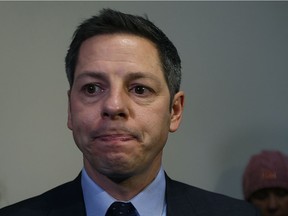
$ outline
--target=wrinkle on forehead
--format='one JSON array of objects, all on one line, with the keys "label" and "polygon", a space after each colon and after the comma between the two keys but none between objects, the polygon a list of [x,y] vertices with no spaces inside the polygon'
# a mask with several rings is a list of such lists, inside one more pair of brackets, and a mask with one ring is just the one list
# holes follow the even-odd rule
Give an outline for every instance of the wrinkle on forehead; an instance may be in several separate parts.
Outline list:
[{"label": "wrinkle on forehead", "polygon": [[[109,35],[101,35],[95,36],[84,41],[80,48],[80,53],[83,53],[83,49],[88,54],[91,52],[104,56],[111,58],[113,55],[120,56],[128,54],[139,55],[141,54],[142,57],[148,58],[151,60],[153,59],[159,61],[158,51],[156,47],[153,42],[149,41],[148,39],[133,35],[127,34],[111,34],[113,35],[107,34]],[[142,51],[144,52],[135,52],[135,49],[140,49],[145,50],[148,52]],[[109,46],[105,46],[106,43],[109,43]]]},{"label": "wrinkle on forehead", "polygon": [[143,67],[150,68],[152,71],[157,70],[161,70],[161,73],[163,73],[158,52],[154,44],[150,41],[144,38],[138,36],[126,34],[114,34],[112,35],[99,35],[88,39],[84,41],[80,49],[76,70],[77,72],[77,68],[81,70],[93,71],[93,67],[96,65],[100,66],[103,65],[109,65],[109,63],[129,63],[133,68],[133,63],[135,67]]}]

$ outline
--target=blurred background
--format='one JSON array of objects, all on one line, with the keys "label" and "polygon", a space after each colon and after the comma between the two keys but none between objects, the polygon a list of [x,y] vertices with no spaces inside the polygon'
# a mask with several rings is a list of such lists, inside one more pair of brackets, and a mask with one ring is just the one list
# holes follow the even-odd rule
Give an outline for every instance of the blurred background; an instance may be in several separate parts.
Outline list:
[{"label": "blurred background", "polygon": [[82,168],[82,155],[75,145],[71,133],[66,127],[67,111],[67,91],[69,87],[66,79],[64,67],[64,58],[73,33],[77,25],[85,19],[98,13],[104,6],[138,15],[147,14],[150,20],[162,29],[177,47],[183,63],[183,76],[182,89],[186,92],[185,111],[182,125],[178,131],[170,136],[164,156],[164,166],[170,177],[211,191],[242,199],[241,177],[243,171],[251,155],[259,152],[264,149],[276,149],[288,154],[288,59],[288,2],[215,2],[162,2],[142,1],[128,2],[115,1],[87,2],[35,2],[0,2],[0,183],[0,207],[34,196],[76,177]]}]

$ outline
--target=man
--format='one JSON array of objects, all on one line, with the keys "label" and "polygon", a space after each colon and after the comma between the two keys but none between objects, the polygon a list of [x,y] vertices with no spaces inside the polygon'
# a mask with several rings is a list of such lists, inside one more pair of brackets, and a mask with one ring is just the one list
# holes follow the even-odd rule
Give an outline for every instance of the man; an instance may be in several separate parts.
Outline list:
[{"label": "man", "polygon": [[141,17],[121,13],[108,9],[101,11],[100,15],[91,18],[83,22],[76,31],[66,57],[66,71],[70,86],[68,93],[69,102],[68,117],[68,128],[72,130],[75,142],[83,154],[84,167],[81,173],[74,181],[65,184],[34,198],[13,205],[0,210],[0,216],[39,216],[43,215],[56,216],[84,216],[125,215],[155,216],[181,216],[185,215],[218,216],[251,216],[257,215],[256,209],[247,203],[209,192],[171,180],[162,169],[162,154],[169,132],[177,131],[182,117],[184,100],[184,93],[180,91],[181,71],[181,62],[175,47],[162,31],[149,21]]},{"label": "man", "polygon": [[245,200],[249,201],[261,210],[263,216],[288,216],[288,157],[280,152],[278,151],[271,151],[265,150],[258,154],[252,156],[247,166],[243,175],[243,191]]}]

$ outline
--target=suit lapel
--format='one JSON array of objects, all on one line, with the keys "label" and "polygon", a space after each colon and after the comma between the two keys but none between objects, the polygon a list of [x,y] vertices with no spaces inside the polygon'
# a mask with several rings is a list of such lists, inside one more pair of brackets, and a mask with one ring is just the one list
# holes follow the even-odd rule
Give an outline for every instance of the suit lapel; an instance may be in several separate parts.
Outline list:
[{"label": "suit lapel", "polygon": [[190,216],[210,216],[205,207],[205,202],[204,204],[203,200],[198,200],[196,195],[194,195],[192,187],[182,183],[172,180],[166,175],[166,192],[167,212],[167,216],[177,216],[181,215]]},{"label": "suit lapel", "polygon": [[63,189],[59,195],[59,199],[62,199],[60,200],[55,200],[55,201],[48,214],[48,216],[86,216],[86,213],[84,201],[81,184],[81,174],[79,174],[77,178],[66,186],[65,189]]},{"label": "suit lapel", "polygon": [[83,205],[78,203],[73,203],[75,204],[70,203],[72,204],[70,205],[61,206],[60,208],[54,209],[47,215],[51,216],[86,216],[85,209]]}]

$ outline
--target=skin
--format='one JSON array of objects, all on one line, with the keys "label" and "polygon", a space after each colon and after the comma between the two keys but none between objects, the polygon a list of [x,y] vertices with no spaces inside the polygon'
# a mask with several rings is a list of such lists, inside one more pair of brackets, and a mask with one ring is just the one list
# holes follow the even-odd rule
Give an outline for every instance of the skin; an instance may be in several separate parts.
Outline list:
[{"label": "skin", "polygon": [[69,100],[68,119],[68,128],[72,130],[75,142],[83,154],[85,168],[89,176],[99,185],[112,196],[119,200],[129,200],[143,190],[156,176],[161,166],[163,149],[167,140],[169,132],[175,132],[178,128],[183,114],[184,93],[180,91],[175,95],[170,110],[170,95],[160,62],[158,52],[153,43],[141,37],[127,34],[112,34],[95,36],[84,41],[80,48],[79,56],[74,77],[74,82],[68,93]]},{"label": "skin", "polygon": [[288,191],[284,189],[278,188],[266,188],[268,189],[263,189],[258,191],[253,194],[250,201],[253,204],[260,209],[261,213],[262,216],[287,216],[288,214]]}]

